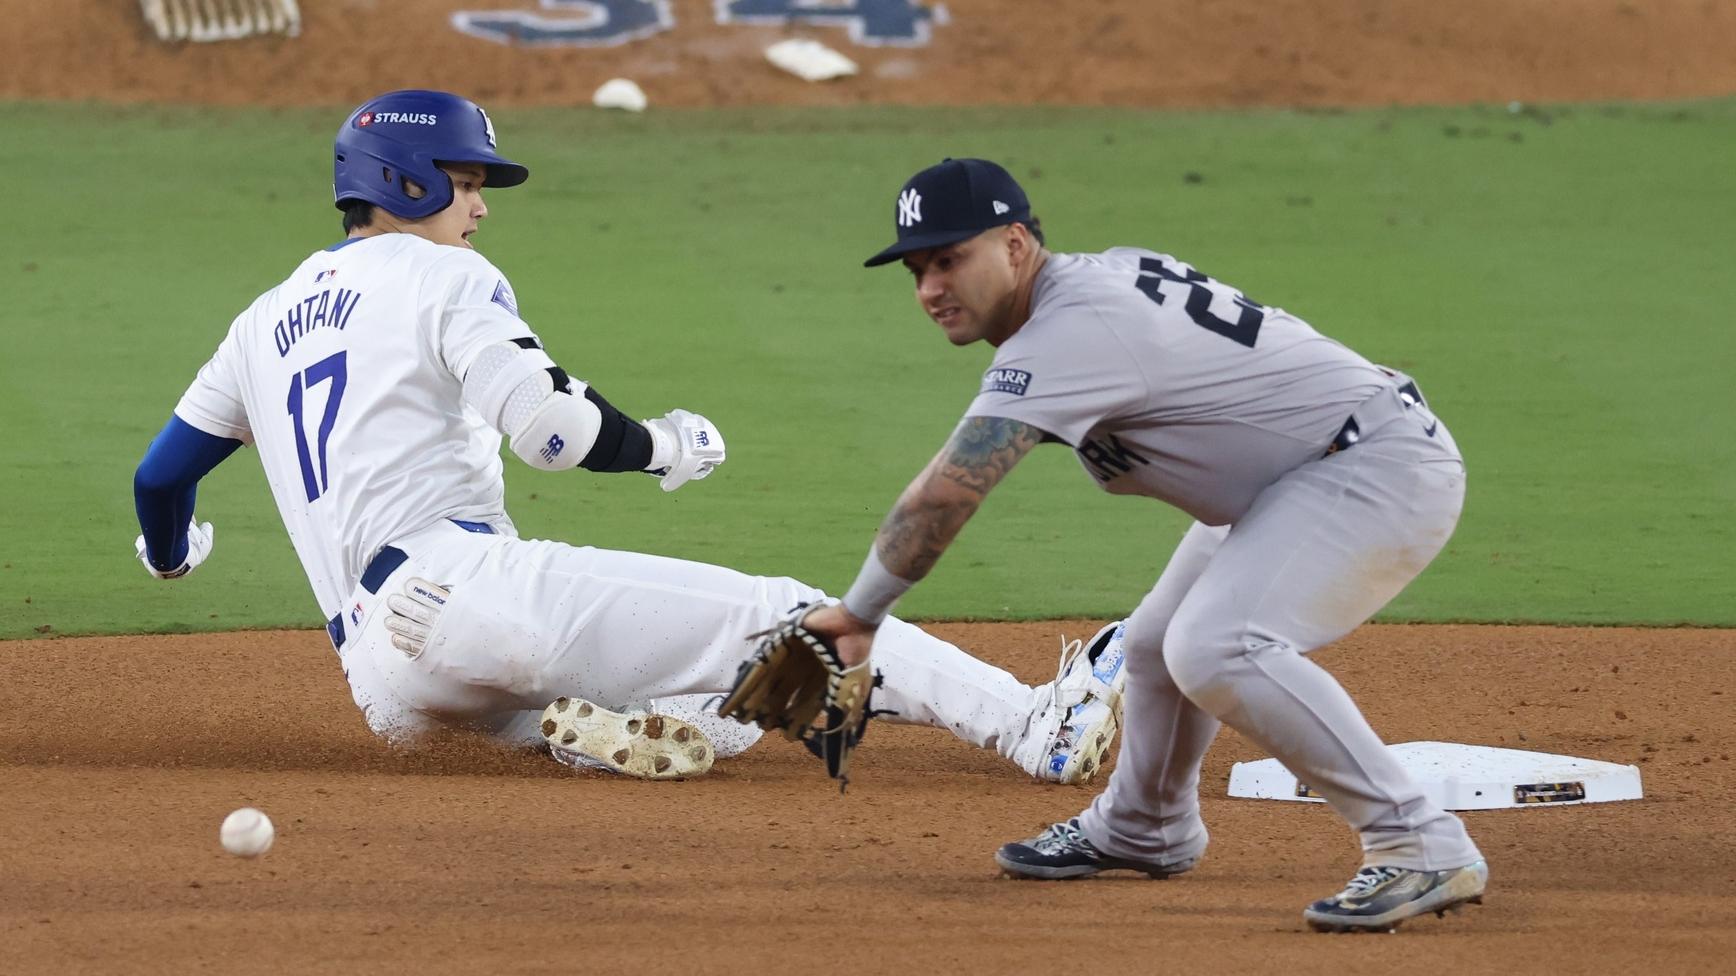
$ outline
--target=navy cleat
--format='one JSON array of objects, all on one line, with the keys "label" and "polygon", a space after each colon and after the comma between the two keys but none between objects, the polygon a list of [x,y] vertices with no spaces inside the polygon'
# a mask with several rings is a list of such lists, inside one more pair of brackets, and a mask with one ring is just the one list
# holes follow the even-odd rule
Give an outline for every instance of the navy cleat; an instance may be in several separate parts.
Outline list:
[{"label": "navy cleat", "polygon": [[1124,870],[1141,872],[1153,879],[1163,879],[1189,871],[1198,863],[1198,857],[1168,864],[1118,857],[1101,852],[1082,834],[1076,817],[1053,825],[1034,838],[1004,845],[995,854],[996,861],[1008,877],[1053,880],[1089,877],[1105,871]]},{"label": "navy cleat", "polygon": [[1303,913],[1304,920],[1317,932],[1392,932],[1406,919],[1430,913],[1443,916],[1450,911],[1457,913],[1464,904],[1481,904],[1488,877],[1486,862],[1480,860],[1464,867],[1440,871],[1422,871],[1393,867],[1362,867],[1339,894],[1311,904]]}]

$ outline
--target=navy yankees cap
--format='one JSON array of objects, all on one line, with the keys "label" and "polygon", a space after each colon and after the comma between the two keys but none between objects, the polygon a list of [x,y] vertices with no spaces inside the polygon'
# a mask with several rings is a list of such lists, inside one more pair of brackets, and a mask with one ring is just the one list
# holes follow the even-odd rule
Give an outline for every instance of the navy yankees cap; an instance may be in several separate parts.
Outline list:
[{"label": "navy yankees cap", "polygon": [[1024,190],[1004,168],[985,159],[947,159],[914,175],[903,186],[894,207],[897,241],[863,263],[868,268],[893,262],[909,252],[948,245],[974,236],[986,230],[1030,219],[1030,205]]}]

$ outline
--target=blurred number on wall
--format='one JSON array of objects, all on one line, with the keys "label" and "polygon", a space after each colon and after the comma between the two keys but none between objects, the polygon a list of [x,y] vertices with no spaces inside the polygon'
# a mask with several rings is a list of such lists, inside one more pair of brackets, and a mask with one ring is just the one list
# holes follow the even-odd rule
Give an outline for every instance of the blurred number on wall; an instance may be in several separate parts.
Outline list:
[{"label": "blurred number on wall", "polygon": [[[500,44],[562,46],[615,46],[666,31],[675,25],[669,0],[540,0],[540,9],[465,11],[452,13],[452,26],[464,33]],[[938,4],[931,6],[908,0],[713,0],[718,24],[807,24],[845,27],[855,44],[919,46],[929,42],[932,25],[947,23],[947,8]]]},{"label": "blurred number on wall", "polygon": [[615,46],[668,30],[675,24],[668,0],[539,0],[544,13],[528,10],[461,11],[452,14],[452,24],[458,31],[501,44],[569,46]]},{"label": "blurred number on wall", "polygon": [[851,38],[856,44],[915,46],[929,43],[931,24],[947,22],[945,6],[930,7],[908,0],[715,0],[719,23],[766,23],[785,24],[793,21],[847,27]]}]

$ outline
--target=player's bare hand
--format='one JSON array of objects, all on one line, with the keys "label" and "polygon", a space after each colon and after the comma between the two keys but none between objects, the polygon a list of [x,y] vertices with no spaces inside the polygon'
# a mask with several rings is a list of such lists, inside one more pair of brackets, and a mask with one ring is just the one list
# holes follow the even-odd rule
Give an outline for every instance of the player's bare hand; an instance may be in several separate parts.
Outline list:
[{"label": "player's bare hand", "polygon": [[652,438],[653,444],[652,459],[646,470],[661,476],[660,485],[665,492],[672,491],[689,481],[703,479],[726,459],[724,440],[714,424],[705,417],[677,408],[663,417],[643,421]]},{"label": "player's bare hand", "polygon": [[869,658],[877,626],[868,624],[853,615],[840,604],[831,604],[819,608],[809,613],[802,622],[807,629],[829,640],[837,650],[845,665],[852,667],[865,661]]},{"label": "player's bare hand", "polygon": [[175,579],[190,573],[207,558],[214,544],[214,528],[211,522],[198,523],[195,518],[188,526],[186,554],[179,565],[169,570],[160,570],[152,564],[148,556],[144,536],[140,534],[135,541],[136,555],[149,573],[158,579]]}]

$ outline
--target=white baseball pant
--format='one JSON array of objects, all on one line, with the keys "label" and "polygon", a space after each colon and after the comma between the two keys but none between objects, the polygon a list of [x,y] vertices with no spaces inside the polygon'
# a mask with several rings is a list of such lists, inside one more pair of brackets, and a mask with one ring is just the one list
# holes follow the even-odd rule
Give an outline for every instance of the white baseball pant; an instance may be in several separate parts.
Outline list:
[{"label": "white baseball pant", "polygon": [[[359,584],[352,594],[340,656],[356,702],[374,732],[402,743],[446,724],[481,730],[512,744],[540,743],[540,713],[554,697],[579,697],[616,710],[680,697],[684,716],[696,710],[690,696],[726,693],[752,646],[747,636],[769,628],[798,603],[825,598],[822,592],[790,578],[755,577],[717,566],[657,556],[470,532],[444,520],[392,543],[409,556],[372,594]],[[1016,678],[907,623],[888,619],[875,645],[875,667],[885,676],[871,703],[884,720],[945,728],[963,740],[1010,757],[1025,728],[1037,693]],[[393,646],[385,626],[386,598],[414,576],[448,587],[451,596],[421,654],[413,660]],[[758,738],[727,719],[707,727],[725,756]]]}]

